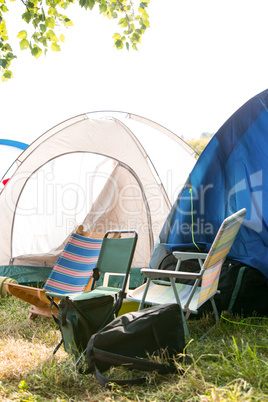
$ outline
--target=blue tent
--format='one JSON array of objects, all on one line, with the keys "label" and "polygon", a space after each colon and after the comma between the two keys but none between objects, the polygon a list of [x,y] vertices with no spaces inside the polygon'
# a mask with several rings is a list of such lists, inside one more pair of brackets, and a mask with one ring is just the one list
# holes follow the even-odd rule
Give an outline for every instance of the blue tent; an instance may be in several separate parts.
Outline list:
[{"label": "blue tent", "polygon": [[28,147],[28,144],[18,141],[5,139],[0,139],[0,145],[4,145],[14,147],[19,149],[24,150]]},{"label": "blue tent", "polygon": [[251,99],[232,115],[213,137],[199,158],[189,177],[177,199],[163,227],[158,241],[153,252],[150,264],[152,268],[158,268],[164,257],[174,250],[193,249],[197,250],[208,251],[219,227],[225,217],[244,207],[248,210],[243,224],[230,251],[228,257],[251,267],[256,268],[268,278],[268,131],[268,89]]}]

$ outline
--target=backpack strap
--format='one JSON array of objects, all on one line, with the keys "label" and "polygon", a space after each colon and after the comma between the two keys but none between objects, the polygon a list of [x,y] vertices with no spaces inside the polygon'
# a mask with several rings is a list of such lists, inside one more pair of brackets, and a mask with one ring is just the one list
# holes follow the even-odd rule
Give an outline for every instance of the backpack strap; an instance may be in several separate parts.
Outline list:
[{"label": "backpack strap", "polygon": [[103,375],[98,367],[98,362],[102,362],[112,366],[126,366],[127,368],[140,370],[147,371],[157,371],[161,374],[164,374],[177,372],[177,369],[175,365],[168,365],[137,358],[129,357],[109,352],[93,347],[95,373],[100,385],[109,387],[108,383],[115,383],[119,385],[134,384],[143,384],[146,380],[146,376],[142,376],[137,378],[121,380],[122,379],[111,379]]},{"label": "backpack strap", "polygon": [[240,289],[242,282],[244,272],[246,268],[246,266],[241,266],[243,267],[240,267],[237,277],[234,289],[231,296],[228,308],[228,312],[231,313]]}]

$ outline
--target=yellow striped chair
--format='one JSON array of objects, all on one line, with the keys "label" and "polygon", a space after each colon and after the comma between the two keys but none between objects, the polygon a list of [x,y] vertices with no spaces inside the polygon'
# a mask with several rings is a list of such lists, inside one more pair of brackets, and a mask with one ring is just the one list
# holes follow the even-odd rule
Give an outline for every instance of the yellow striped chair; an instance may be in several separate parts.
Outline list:
[{"label": "yellow striped chair", "polygon": [[[174,256],[178,259],[177,265],[175,271],[154,269],[142,269],[143,274],[148,278],[146,283],[136,289],[128,295],[128,299],[141,303],[139,309],[142,309],[146,305],[151,305],[167,303],[177,303],[181,305],[183,313],[183,318],[185,334],[190,336],[186,321],[191,313],[197,313],[199,307],[210,299],[214,311],[217,323],[219,319],[214,297],[217,292],[218,284],[222,265],[233,243],[237,233],[242,223],[246,213],[245,207],[224,220],[220,228],[208,253],[196,253],[174,252]],[[181,262],[193,258],[199,259],[201,269],[199,273],[183,272],[179,270]],[[195,281],[193,285],[182,284],[175,281],[181,279],[191,279]],[[169,281],[164,281],[160,278],[169,278]]]}]

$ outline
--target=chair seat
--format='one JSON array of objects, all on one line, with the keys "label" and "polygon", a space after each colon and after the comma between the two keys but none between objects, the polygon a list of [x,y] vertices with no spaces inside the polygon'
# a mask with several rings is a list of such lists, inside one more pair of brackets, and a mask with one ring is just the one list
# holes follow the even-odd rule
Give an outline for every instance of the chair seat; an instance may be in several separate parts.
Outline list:
[{"label": "chair seat", "polygon": [[[153,282],[151,284],[145,300],[145,304],[149,304],[151,305],[155,304],[176,303],[176,299],[171,285],[166,286],[162,284],[161,285]],[[191,285],[176,283],[175,285],[177,290],[182,308],[183,310],[192,289]],[[128,295],[127,299],[133,301],[140,302],[141,301],[146,284],[143,284]],[[197,306],[199,298],[200,291],[200,287],[198,287],[195,293],[193,298],[190,303],[189,308],[192,313],[197,313]]]},{"label": "chair seat", "polygon": [[100,286],[100,287],[90,291],[85,291],[73,293],[59,294],[61,293],[52,292],[48,292],[48,290],[45,294],[49,297],[54,299],[56,298],[61,299],[70,298],[72,301],[85,300],[89,299],[106,295],[114,295],[118,293],[119,293],[120,289],[116,288],[109,288]]},{"label": "chair seat", "polygon": [[115,293],[113,294],[120,293],[118,292],[122,289],[114,287],[99,286],[92,291],[94,292],[104,292]]}]

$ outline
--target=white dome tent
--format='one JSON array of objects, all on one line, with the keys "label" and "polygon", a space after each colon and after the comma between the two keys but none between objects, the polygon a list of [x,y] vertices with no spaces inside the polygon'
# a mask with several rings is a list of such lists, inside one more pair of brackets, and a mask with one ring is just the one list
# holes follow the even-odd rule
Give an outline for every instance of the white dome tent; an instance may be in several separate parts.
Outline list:
[{"label": "white dome tent", "polygon": [[31,144],[18,158],[16,162],[17,168],[13,174],[8,172],[10,179],[1,191],[0,198],[1,235],[0,250],[0,275],[13,277],[23,272],[26,267],[35,267],[35,274],[38,280],[43,267],[53,267],[64,245],[65,240],[81,222],[86,230],[103,233],[109,229],[135,229],[138,233],[139,238],[133,263],[134,268],[148,267],[151,254],[156,240],[173,202],[185,180],[195,163],[196,152],[180,138],[164,127],[145,118],[129,113],[105,111],[83,114],[65,121],[48,131]]}]

